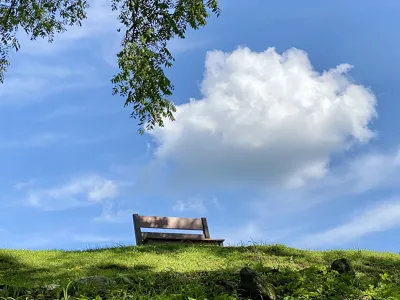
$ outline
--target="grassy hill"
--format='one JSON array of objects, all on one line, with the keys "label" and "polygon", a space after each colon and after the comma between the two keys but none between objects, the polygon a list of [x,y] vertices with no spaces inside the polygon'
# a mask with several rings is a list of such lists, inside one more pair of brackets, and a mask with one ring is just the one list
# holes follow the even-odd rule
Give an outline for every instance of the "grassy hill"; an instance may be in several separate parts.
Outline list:
[{"label": "grassy hill", "polygon": [[[0,297],[9,297],[16,298],[28,295],[28,299],[66,299],[64,292],[85,295],[73,299],[94,299],[96,293],[107,299],[238,299],[237,285],[240,281],[239,271],[246,266],[256,271],[261,281],[272,286],[277,299],[369,299],[364,297],[370,293],[370,299],[400,299],[399,281],[400,277],[400,255],[392,253],[379,253],[364,251],[304,251],[278,245],[268,246],[226,247],[169,245],[163,246],[122,247],[79,251],[56,251],[0,250]],[[330,265],[336,258],[347,258],[354,270],[354,274],[339,274],[335,271],[330,271]],[[80,288],[77,281],[95,275],[100,281],[109,278],[111,282],[103,282],[99,285],[108,286],[107,290]],[[232,291],[228,285],[233,285]]]}]

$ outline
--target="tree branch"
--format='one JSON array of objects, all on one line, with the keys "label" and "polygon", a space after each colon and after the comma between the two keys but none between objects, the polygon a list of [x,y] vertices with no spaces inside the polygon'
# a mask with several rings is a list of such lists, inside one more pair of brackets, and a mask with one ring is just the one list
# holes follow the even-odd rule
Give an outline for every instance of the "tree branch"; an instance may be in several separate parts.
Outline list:
[{"label": "tree branch", "polygon": [[11,4],[7,12],[4,22],[4,30],[6,31],[8,28],[7,27],[9,19],[10,16],[13,9],[17,4],[17,0],[12,0]]}]

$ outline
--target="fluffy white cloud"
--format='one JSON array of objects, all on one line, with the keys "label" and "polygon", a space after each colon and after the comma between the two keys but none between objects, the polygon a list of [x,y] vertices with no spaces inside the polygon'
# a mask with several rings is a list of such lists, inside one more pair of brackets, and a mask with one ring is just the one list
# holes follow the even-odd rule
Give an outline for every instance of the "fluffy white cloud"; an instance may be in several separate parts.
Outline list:
[{"label": "fluffy white cloud", "polygon": [[323,232],[310,235],[303,238],[297,242],[298,246],[307,243],[312,247],[323,246],[342,245],[348,242],[366,235],[382,231],[385,231],[400,227],[400,198],[395,198],[388,201],[380,201],[360,212],[347,222],[343,224]]},{"label": "fluffy white cloud", "polygon": [[111,199],[118,196],[118,188],[115,182],[97,175],[91,175],[75,179],[64,185],[43,189],[33,189],[28,191],[27,198],[28,205],[39,207],[45,210],[60,210],[80,206],[84,206],[101,202],[107,199]]},{"label": "fluffy white cloud", "polygon": [[231,53],[212,51],[207,54],[205,66],[205,74],[201,89],[204,98],[200,100],[191,99],[189,103],[177,106],[176,122],[166,122],[165,127],[156,129],[150,132],[157,144],[155,155],[158,160],[166,160],[174,162],[174,176],[194,182],[205,181],[211,185],[215,180],[218,184],[281,183],[287,186],[300,186],[308,179],[321,178],[326,174],[330,156],[334,153],[346,150],[355,142],[367,142],[375,135],[368,127],[370,120],[376,116],[375,106],[376,100],[372,92],[363,86],[354,83],[346,76],[350,66],[345,63],[320,74],[314,70],[305,52],[297,49],[291,49],[280,55],[272,48],[260,53],[254,52],[247,48],[240,48]]}]

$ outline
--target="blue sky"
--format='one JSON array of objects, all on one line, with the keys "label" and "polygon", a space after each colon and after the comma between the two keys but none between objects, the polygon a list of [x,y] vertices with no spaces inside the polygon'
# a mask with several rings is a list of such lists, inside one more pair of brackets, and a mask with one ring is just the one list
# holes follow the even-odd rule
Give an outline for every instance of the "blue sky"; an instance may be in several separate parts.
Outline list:
[{"label": "blue sky", "polygon": [[177,121],[140,136],[137,132],[136,121],[129,118],[130,108],[123,108],[124,99],[111,94],[111,76],[117,72],[115,55],[121,38],[116,32],[118,24],[107,0],[94,0],[82,28],[71,28],[51,44],[41,40],[31,42],[21,35],[21,52],[12,55],[5,82],[0,88],[0,201],[0,248],[77,249],[118,244],[133,245],[134,239],[131,214],[195,217],[207,216],[212,237],[227,239],[228,244],[252,241],[315,249],[338,248],[364,248],[381,251],[398,251],[400,243],[396,237],[400,229],[400,159],[398,130],[400,121],[398,117],[400,88],[396,80],[400,64],[400,21],[395,13],[400,7],[399,1],[222,1],[222,17],[211,19],[207,27],[188,34],[187,40],[172,40],[170,47],[176,59],[175,66],[167,72],[176,87],[172,100],[177,104]]}]

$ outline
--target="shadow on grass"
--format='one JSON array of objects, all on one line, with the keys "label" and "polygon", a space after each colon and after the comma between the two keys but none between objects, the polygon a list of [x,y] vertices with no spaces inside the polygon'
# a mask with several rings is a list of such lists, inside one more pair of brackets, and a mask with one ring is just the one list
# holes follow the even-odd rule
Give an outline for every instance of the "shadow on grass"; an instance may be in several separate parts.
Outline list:
[{"label": "shadow on grass", "polygon": [[14,257],[10,255],[3,253],[0,252],[0,270],[7,270],[13,268],[21,268],[21,263]]}]

